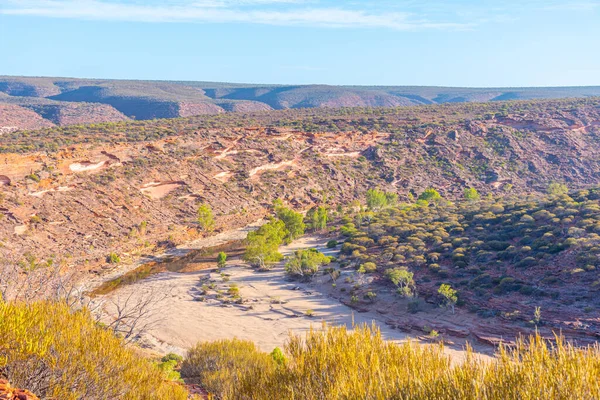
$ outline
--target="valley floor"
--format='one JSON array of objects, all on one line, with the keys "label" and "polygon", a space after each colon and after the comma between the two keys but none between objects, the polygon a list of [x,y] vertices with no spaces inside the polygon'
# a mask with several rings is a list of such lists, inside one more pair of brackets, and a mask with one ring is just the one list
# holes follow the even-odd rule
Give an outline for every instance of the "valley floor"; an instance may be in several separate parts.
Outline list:
[{"label": "valley floor", "polygon": [[[185,350],[199,341],[236,338],[254,341],[263,351],[270,351],[277,346],[282,347],[290,333],[301,334],[312,328],[319,329],[323,322],[333,325],[378,324],[384,338],[392,341],[427,340],[426,335],[407,333],[386,323],[387,318],[376,307],[358,312],[330,295],[331,282],[329,277],[324,275],[310,283],[291,282],[285,275],[283,262],[268,272],[257,272],[238,260],[230,260],[220,275],[214,270],[185,273],[166,272],[155,275],[132,285],[121,287],[103,298],[108,301],[107,312],[115,312],[110,306],[110,301],[117,303],[142,301],[146,298],[157,297],[152,313],[152,322],[140,341],[143,346],[160,353],[174,352],[182,354]],[[298,249],[312,247],[333,255],[332,251],[324,248],[327,238],[306,236],[279,250],[286,256]],[[456,362],[464,358],[466,339],[444,336],[447,352]],[[477,345],[473,348],[486,359],[494,350],[491,346]],[[236,288],[244,302],[237,304],[231,300],[231,287]],[[438,308],[428,313],[429,320],[446,312]]]}]

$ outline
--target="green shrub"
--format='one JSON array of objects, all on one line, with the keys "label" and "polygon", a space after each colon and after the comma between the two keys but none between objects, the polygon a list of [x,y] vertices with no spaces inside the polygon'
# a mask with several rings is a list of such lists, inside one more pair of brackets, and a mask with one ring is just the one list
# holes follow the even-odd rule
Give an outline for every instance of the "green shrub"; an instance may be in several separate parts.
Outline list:
[{"label": "green shrub", "polygon": [[175,362],[179,364],[180,363],[183,361],[183,357],[177,354],[173,353],[168,353],[168,354],[164,356],[161,358],[161,362],[175,361]]},{"label": "green shrub", "polygon": [[112,264],[116,264],[121,262],[120,256],[113,252],[111,252],[107,257],[107,262]]},{"label": "green shrub", "polygon": [[201,229],[207,231],[211,231],[214,229],[215,223],[212,209],[209,204],[202,204],[197,211],[197,220],[199,225]]},{"label": "green shrub", "polygon": [[273,351],[270,354],[270,355],[277,365],[283,366],[286,362],[286,358],[283,352],[279,347],[275,347]]},{"label": "green shrub", "polygon": [[440,194],[433,188],[428,188],[423,192],[419,195],[418,200],[430,202],[437,202],[441,200],[442,198]]},{"label": "green shrub", "polygon": [[328,265],[331,261],[330,257],[327,256],[315,249],[307,249],[305,250],[297,250],[291,258],[285,263],[285,269],[288,274],[295,277],[311,277],[316,274],[321,266]]},{"label": "green shrub", "polygon": [[361,265],[361,266],[364,270],[365,273],[372,273],[376,271],[377,270],[377,266],[375,263],[371,262],[367,262]]}]

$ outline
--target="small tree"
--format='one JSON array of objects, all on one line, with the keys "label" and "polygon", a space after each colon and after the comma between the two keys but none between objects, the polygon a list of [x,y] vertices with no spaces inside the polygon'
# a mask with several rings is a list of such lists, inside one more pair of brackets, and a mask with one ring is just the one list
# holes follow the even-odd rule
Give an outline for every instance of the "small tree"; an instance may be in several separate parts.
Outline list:
[{"label": "small tree", "polygon": [[328,212],[327,208],[323,206],[319,206],[316,212],[316,222],[315,229],[319,230],[323,230],[327,228],[328,216]]},{"label": "small tree", "polygon": [[206,231],[212,231],[214,228],[214,220],[213,213],[211,207],[207,204],[202,204],[198,209],[197,213],[198,217],[198,222],[201,228]]},{"label": "small tree", "polygon": [[318,206],[320,207],[310,209],[306,215],[306,219],[307,223],[312,230],[317,231],[326,229],[328,220],[328,209],[323,206]]},{"label": "small tree", "polygon": [[464,191],[464,198],[469,201],[476,201],[480,199],[480,195],[479,194],[475,188],[466,188]]},{"label": "small tree", "polygon": [[440,201],[442,198],[438,191],[433,188],[429,188],[419,195],[418,200],[423,200],[429,202],[435,202],[433,203]]},{"label": "small tree", "polygon": [[326,265],[330,263],[330,258],[317,250],[310,248],[312,249],[301,250],[297,250],[285,265],[286,271],[289,275],[297,277],[311,277],[316,274],[321,266]]},{"label": "small tree", "polygon": [[457,293],[457,291],[451,288],[451,286],[447,284],[443,284],[439,287],[438,291],[438,295],[439,293],[444,299],[445,306],[451,308],[453,315],[454,313],[454,307],[458,300]]},{"label": "small tree", "polygon": [[412,297],[414,294],[414,288],[415,284],[413,278],[415,274],[411,272],[404,268],[394,268],[386,270],[385,275],[392,283],[398,287],[398,293],[405,297]]},{"label": "small tree", "polygon": [[284,222],[280,220],[274,219],[268,223],[261,226],[258,230],[248,233],[246,240],[247,247],[243,257],[244,260],[263,269],[267,269],[272,264],[281,260],[284,257],[278,252],[278,248],[282,243],[287,234]]},{"label": "small tree", "polygon": [[304,219],[302,214],[296,212],[289,208],[283,206],[280,199],[278,202],[277,199],[274,203],[277,216],[284,224],[287,232],[284,240],[287,244],[294,240],[303,235],[306,227],[304,223]]},{"label": "small tree", "polygon": [[219,252],[217,256],[217,265],[219,269],[225,267],[227,258],[227,254],[224,252]]},{"label": "small tree", "polygon": [[369,189],[366,195],[368,208],[375,211],[379,210],[387,206],[388,202],[388,198],[386,197],[386,193],[378,189]]}]

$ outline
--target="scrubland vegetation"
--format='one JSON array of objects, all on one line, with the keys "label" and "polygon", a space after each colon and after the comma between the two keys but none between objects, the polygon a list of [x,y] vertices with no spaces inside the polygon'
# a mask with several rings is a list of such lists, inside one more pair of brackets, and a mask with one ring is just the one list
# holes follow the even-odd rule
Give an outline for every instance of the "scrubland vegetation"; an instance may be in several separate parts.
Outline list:
[{"label": "scrubland vegetation", "polygon": [[484,121],[514,113],[546,113],[561,109],[568,111],[583,107],[598,107],[600,100],[594,97],[585,99],[541,100],[476,103],[458,103],[389,108],[370,107],[301,109],[279,110],[248,113],[228,113],[180,118],[175,118],[141,121],[130,121],[82,124],[6,133],[0,146],[0,153],[39,151],[55,151],[60,148],[78,143],[109,143],[118,141],[135,142],[156,140],[182,134],[191,134],[200,130],[213,129],[238,129],[251,126],[266,126],[292,128],[307,132],[331,132],[354,131],[366,132],[375,130],[404,135],[420,129],[449,127],[458,122],[467,120]]},{"label": "scrubland vegetation", "polygon": [[[515,310],[511,318],[530,320],[534,312],[534,305],[547,301],[554,305],[546,313],[568,308],[582,316],[591,311],[590,304],[597,304],[595,295],[600,289],[600,208],[598,204],[600,193],[598,189],[574,191],[568,194],[564,185],[552,184],[546,196],[489,198],[481,200],[476,192],[470,190],[465,193],[466,200],[450,202],[441,198],[434,189],[428,189],[413,203],[384,208],[371,202],[371,209],[380,211],[374,212],[367,209],[342,217],[340,233],[348,238],[341,248],[340,260],[342,269],[351,268],[380,275],[399,287],[399,294],[411,296],[416,292],[425,297],[439,296],[440,301],[453,307],[456,303],[484,316],[507,314]],[[504,309],[494,308],[488,301],[495,297],[502,297]]]},{"label": "scrubland vegetation", "polygon": [[330,327],[322,331],[312,331],[305,337],[291,336],[283,352],[276,350],[271,355],[258,351],[251,342],[228,340],[198,345],[191,349],[182,367],[182,376],[200,382],[217,398],[224,399],[421,399],[594,399],[600,397],[600,347],[576,348],[560,339],[553,346],[536,336],[521,340],[512,348],[500,347],[497,360],[489,363],[480,361],[474,354],[470,354],[463,363],[452,364],[439,345],[426,346],[409,343],[398,345],[384,341],[376,327],[361,326],[349,333],[344,327]]},{"label": "scrubland vegetation", "polygon": [[0,303],[0,375],[8,379],[14,387],[27,388],[42,399],[73,399],[100,400],[113,398],[126,399],[187,399],[187,391],[180,385],[170,380],[168,375],[130,348],[125,347],[124,343],[110,331],[97,324],[85,310],[74,311],[63,302],[37,302],[29,303]]}]

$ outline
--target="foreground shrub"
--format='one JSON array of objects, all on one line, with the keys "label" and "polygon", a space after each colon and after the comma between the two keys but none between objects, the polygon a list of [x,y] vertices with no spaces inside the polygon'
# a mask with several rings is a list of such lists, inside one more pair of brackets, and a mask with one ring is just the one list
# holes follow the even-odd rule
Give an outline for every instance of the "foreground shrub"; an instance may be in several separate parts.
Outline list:
[{"label": "foreground shrub", "polygon": [[131,349],[125,347],[122,341],[96,324],[85,310],[74,312],[64,303],[38,302],[32,304],[0,303],[0,375],[9,380],[13,386],[30,390],[43,399],[73,400],[78,399],[94,400],[107,399],[149,399],[153,398],[186,399],[188,394],[184,388],[165,379],[164,374],[147,360],[139,356]]},{"label": "foreground shrub", "polygon": [[260,352],[252,342],[234,339],[198,344],[189,350],[181,368],[181,376],[191,383],[201,383],[205,389],[223,399],[245,398],[243,393],[252,394],[255,386],[265,385],[273,374],[277,364],[275,358],[265,353]]},{"label": "foreground shrub", "polygon": [[383,340],[377,327],[362,326],[349,333],[345,327],[326,328],[322,331],[310,331],[304,339],[293,335],[285,346],[286,363],[277,363],[266,354],[258,351],[251,343],[234,340],[197,345],[183,364],[198,377],[206,388],[222,399],[482,399],[600,399],[600,350],[599,346],[581,349],[572,347],[559,338],[554,346],[538,336],[519,341],[513,349],[501,348],[495,361],[483,362],[469,352],[462,363],[453,365],[443,351],[443,345],[420,345],[409,343],[398,345]]}]

